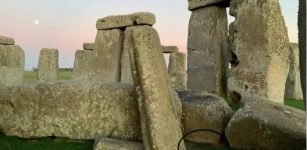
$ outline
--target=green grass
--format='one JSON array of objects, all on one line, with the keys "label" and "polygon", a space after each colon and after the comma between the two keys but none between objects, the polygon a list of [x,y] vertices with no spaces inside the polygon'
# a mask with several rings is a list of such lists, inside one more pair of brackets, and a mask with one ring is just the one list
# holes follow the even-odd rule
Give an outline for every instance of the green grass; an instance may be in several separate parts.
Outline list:
[{"label": "green grass", "polygon": [[285,105],[286,105],[299,109],[304,110],[304,101],[302,100],[291,100],[289,99],[284,101]]},{"label": "green grass", "polygon": [[[33,83],[37,82],[37,77],[36,72],[32,71],[25,71],[24,74],[24,82],[27,83]],[[58,76],[58,80],[71,80],[72,76],[72,72],[70,71],[59,71]]]}]

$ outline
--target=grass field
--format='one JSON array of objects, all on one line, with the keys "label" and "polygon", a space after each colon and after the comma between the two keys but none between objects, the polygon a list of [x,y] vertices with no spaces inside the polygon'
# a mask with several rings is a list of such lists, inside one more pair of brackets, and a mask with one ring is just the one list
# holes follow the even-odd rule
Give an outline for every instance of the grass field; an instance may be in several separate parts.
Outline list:
[{"label": "grass field", "polygon": [[[0,134],[0,150],[92,150],[93,148],[93,141],[72,140],[57,138],[53,138],[31,139],[22,139],[14,137],[9,137],[2,134]],[[199,150],[203,149],[210,150],[227,150],[229,149],[224,146],[214,146],[194,144],[188,144],[188,149]],[[31,71],[26,71],[24,75],[24,82],[29,83],[33,83],[37,81],[36,78],[36,73]],[[286,105],[300,109],[304,110],[304,105],[303,101],[291,100],[285,100]],[[64,72],[59,72],[59,80],[70,80],[73,72],[67,71]],[[229,98],[228,97],[227,101],[234,111],[238,111],[238,106],[235,105],[231,103],[231,99]]]}]

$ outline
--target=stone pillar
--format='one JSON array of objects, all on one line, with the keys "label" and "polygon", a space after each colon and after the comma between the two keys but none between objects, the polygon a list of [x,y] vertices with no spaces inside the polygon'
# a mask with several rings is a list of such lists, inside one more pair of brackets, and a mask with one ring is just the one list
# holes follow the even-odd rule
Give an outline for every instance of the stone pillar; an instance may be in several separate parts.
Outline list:
[{"label": "stone pillar", "polygon": [[227,34],[228,24],[227,20],[226,7],[222,5],[226,2],[222,0],[189,0],[189,8],[192,12],[189,23],[188,40],[188,56],[187,61],[188,71],[187,88],[196,91],[206,91],[210,93],[214,93],[222,97],[226,98],[227,86],[227,75],[226,75],[228,67],[227,54]]},{"label": "stone pillar", "polygon": [[13,45],[15,44],[14,39],[8,37],[0,36],[0,85],[8,86],[22,84],[24,76],[24,69],[25,59],[24,52],[19,45]]},{"label": "stone pillar", "polygon": [[306,109],[306,60],[306,38],[306,0],[299,0],[299,8],[298,21],[299,39],[299,44],[300,62],[301,82],[304,98],[305,106]]},{"label": "stone pillar", "polygon": [[234,101],[238,102],[245,97],[257,97],[280,103],[284,103],[284,97],[285,85],[288,73],[289,62],[288,57],[289,51],[287,29],[283,18],[278,0],[252,0],[248,1],[236,0],[232,0],[230,6],[230,14],[235,17],[235,21],[229,26],[229,43],[232,57],[231,64],[232,66],[230,70],[228,81],[228,88],[231,96]]},{"label": "stone pillar", "polygon": [[95,43],[83,43],[83,49],[86,50],[94,50],[95,46]]},{"label": "stone pillar", "polygon": [[50,81],[57,80],[58,76],[58,67],[59,69],[58,62],[58,56],[59,58],[58,50],[56,49],[51,49],[43,48],[40,53],[39,61],[38,66],[37,77],[39,81]]},{"label": "stone pillar", "polygon": [[185,53],[177,52],[173,53],[171,53],[169,57],[168,71],[172,86],[173,89],[176,90],[186,90],[186,83],[187,79],[186,68],[186,57]]},{"label": "stone pillar", "polygon": [[73,71],[72,78],[74,80],[91,80],[92,78],[92,74],[93,54],[92,50],[77,50],[75,54],[75,58]]},{"label": "stone pillar", "polygon": [[298,44],[296,43],[290,43],[289,46],[289,53],[290,67],[288,77],[286,82],[285,99],[292,99],[299,100],[303,100],[303,96],[302,92],[300,75],[299,60],[299,51]]}]

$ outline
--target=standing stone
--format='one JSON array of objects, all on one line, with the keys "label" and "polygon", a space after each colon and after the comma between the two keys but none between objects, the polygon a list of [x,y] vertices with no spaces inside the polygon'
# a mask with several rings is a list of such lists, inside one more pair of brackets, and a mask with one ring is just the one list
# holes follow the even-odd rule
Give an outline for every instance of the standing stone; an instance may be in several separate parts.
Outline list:
[{"label": "standing stone", "polygon": [[306,57],[306,0],[299,0],[299,7],[298,20],[299,40],[300,65],[301,79],[301,84],[303,92],[305,107],[306,110],[306,60],[307,62]]},{"label": "standing stone", "polygon": [[14,39],[8,37],[2,36],[0,34],[0,45],[14,45],[15,44]]},{"label": "standing stone", "polygon": [[231,0],[230,14],[234,16],[236,20],[230,25],[230,34],[229,41],[232,57],[231,63],[232,65],[228,81],[228,86],[232,99],[238,102],[244,97],[260,97],[274,102],[283,103],[284,99],[285,83],[287,78],[289,65],[288,56],[289,51],[287,29],[280,9],[279,0],[251,0],[247,1],[237,0]]},{"label": "standing stone", "polygon": [[187,75],[186,72],[186,57],[185,53],[178,52],[176,53],[171,53],[169,57],[169,61],[168,70],[169,76],[171,81],[172,87],[175,90],[186,90]]},{"label": "standing stone", "polygon": [[58,76],[58,56],[59,58],[58,50],[56,49],[51,49],[43,48],[40,53],[39,61],[38,66],[37,76],[39,81],[50,81],[57,80]]},{"label": "standing stone", "polygon": [[121,83],[133,83],[133,79],[131,67],[129,55],[129,51],[134,49],[133,45],[133,41],[131,31],[134,28],[132,27],[127,27],[124,33],[124,43],[122,55],[121,62]]},{"label": "standing stone", "polygon": [[19,46],[15,45],[0,45],[0,87],[1,85],[8,86],[22,84],[24,75],[24,69],[25,59],[24,52]]},{"label": "standing stone", "polygon": [[83,49],[86,50],[94,50],[95,46],[95,43],[83,43]]},{"label": "standing stone", "polygon": [[192,14],[190,18],[188,36],[188,76],[187,83],[188,89],[195,91],[206,91],[210,93],[214,93],[222,97],[226,98],[227,82],[227,75],[226,75],[228,67],[227,56],[227,32],[228,24],[227,19],[226,8],[215,5],[211,5],[203,8],[200,8],[192,11]]},{"label": "standing stone", "polygon": [[177,46],[162,46],[162,52],[165,53],[172,53],[179,52],[179,50]]},{"label": "standing stone", "polygon": [[[142,137],[145,149],[176,150],[178,142],[182,136],[182,133],[180,125],[180,119],[177,114],[181,104],[178,100],[178,98],[172,90],[165,63],[158,34],[156,30],[148,26],[140,26],[132,28],[131,32],[133,39],[133,45],[134,49],[129,49],[129,53],[131,62],[134,84],[137,92],[141,119]],[[185,150],[184,142],[183,142],[180,149]]]},{"label": "standing stone", "polygon": [[300,77],[299,60],[299,51],[298,44],[294,43],[290,43],[289,46],[289,52],[290,68],[288,76],[286,83],[285,98],[288,99],[303,100],[302,88],[301,87]]},{"label": "standing stone", "polygon": [[98,30],[98,31],[95,42],[94,57],[94,62],[93,67],[94,73],[93,80],[96,80],[104,82],[120,82],[121,58],[122,51],[123,47],[123,33],[124,32],[119,29],[114,29],[110,30]]},{"label": "standing stone", "polygon": [[73,71],[72,78],[74,80],[91,80],[92,78],[92,72],[93,56],[93,52],[90,50],[77,50],[75,54],[75,58]]}]

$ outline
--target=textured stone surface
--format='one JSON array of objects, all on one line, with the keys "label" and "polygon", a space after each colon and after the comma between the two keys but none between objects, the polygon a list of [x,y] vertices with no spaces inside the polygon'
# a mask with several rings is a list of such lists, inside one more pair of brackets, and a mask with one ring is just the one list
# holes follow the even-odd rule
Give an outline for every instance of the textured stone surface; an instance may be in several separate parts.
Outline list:
[{"label": "textured stone surface", "polygon": [[137,101],[134,90],[132,86],[117,84],[104,84],[100,82],[71,81],[69,82],[55,82],[41,83],[29,85],[23,85],[6,88],[0,88],[0,127],[6,135],[27,138],[46,137],[53,136],[74,139],[94,139],[97,135],[106,136],[113,138],[132,140],[140,140],[141,133],[139,115]]},{"label": "textured stone surface", "polygon": [[[133,28],[131,31],[133,39],[134,49],[130,49],[129,51],[135,88],[137,92],[141,119],[142,137],[145,149],[173,150],[177,150],[177,144],[182,135],[180,124],[180,118],[177,114],[181,104],[171,88],[170,81],[168,77],[167,69],[161,48],[160,40],[156,30],[148,26],[139,26]],[[184,142],[182,142],[181,149],[185,150]]]},{"label": "textured stone surface", "polygon": [[291,107],[282,105],[277,103],[266,100],[257,99],[253,99],[248,101],[244,107],[238,110],[232,118],[227,126],[226,131],[226,136],[229,143],[232,148],[243,149],[255,149],[276,150],[305,149],[306,139],[306,128],[305,124],[306,120],[305,112]]},{"label": "textured stone surface", "polygon": [[83,49],[86,50],[94,50],[95,46],[95,43],[83,43]]},{"label": "textured stone surface", "polygon": [[179,50],[177,46],[163,46],[162,44],[162,52],[165,53],[172,53],[179,52]]},{"label": "textured stone surface", "polygon": [[124,33],[124,43],[123,50],[121,58],[121,83],[133,83],[133,80],[131,67],[129,55],[129,50],[133,50],[134,49],[133,45],[133,41],[131,31],[134,28],[132,27],[127,27]]},{"label": "textured stone surface", "polygon": [[3,36],[0,35],[0,45],[14,45],[15,43],[13,38],[11,38]]},{"label": "textured stone surface", "polygon": [[239,0],[231,0],[230,15],[235,16],[236,20],[230,26],[230,32],[229,43],[232,56],[231,62],[232,66],[230,70],[228,81],[228,87],[231,96],[234,101],[240,101],[241,98],[246,97],[261,97],[268,100],[280,103],[284,103],[284,98],[285,84],[288,73],[289,62],[288,57],[289,50],[288,43],[289,43],[286,26],[280,9],[279,1],[277,0],[245,1]]},{"label": "textured stone surface", "polygon": [[72,79],[75,80],[92,80],[92,76],[93,70],[92,71],[93,63],[93,52],[89,50],[77,50],[75,54],[74,66],[73,70]]},{"label": "textured stone surface", "polygon": [[135,141],[127,141],[115,139],[113,139],[101,137],[102,138],[97,138],[95,139],[94,150],[144,150],[143,144],[141,142]]},{"label": "textured stone surface", "polygon": [[133,14],[125,15],[107,16],[107,17],[99,19],[97,22],[96,26],[98,30],[107,29],[121,28],[136,25],[153,25],[155,22],[155,18],[154,14],[147,12],[138,12]]},{"label": "textured stone surface", "polygon": [[50,81],[57,80],[58,76],[58,68],[59,68],[58,64],[59,54],[57,49],[53,49],[43,48],[40,52],[39,61],[37,69],[38,69],[37,73],[37,77],[39,81]]},{"label": "textured stone surface", "polygon": [[305,106],[305,110],[306,108],[306,63],[307,59],[306,54],[306,0],[299,0],[299,6],[298,21],[299,39],[299,44],[300,62],[301,82],[301,83],[303,91]]},{"label": "textured stone surface", "polygon": [[120,82],[121,58],[122,51],[123,47],[123,42],[124,36],[123,31],[122,31],[118,29],[114,29],[110,30],[99,30],[97,34],[95,42],[94,59],[93,69],[94,71],[93,76],[93,80],[95,80],[105,82]]},{"label": "textured stone surface", "polygon": [[190,18],[188,36],[188,56],[187,61],[188,65],[188,76],[187,83],[188,89],[195,91],[206,91],[210,93],[213,93],[225,98],[226,96],[227,82],[227,78],[226,73],[228,68],[227,53],[227,31],[228,25],[227,21],[226,8],[214,6],[210,6],[200,9],[193,11]]},{"label": "textured stone surface", "polygon": [[[212,94],[193,92],[189,92],[185,91],[183,92],[179,92],[179,95],[182,101],[183,113],[182,122],[184,130],[184,135],[192,131],[200,129],[210,129],[218,132],[223,134],[226,127],[232,115],[232,111],[230,107],[227,103],[225,99],[219,97]],[[220,143],[221,136],[215,133],[203,131],[201,132],[196,132],[189,135],[185,138],[186,141],[198,143],[205,143],[216,144]]]},{"label": "textured stone surface", "polygon": [[192,11],[193,10],[198,9],[204,7],[206,7],[212,5],[216,5],[220,6],[225,7],[229,6],[229,1],[231,0],[188,0],[189,7],[187,8]]},{"label": "textured stone surface", "polygon": [[22,84],[23,81],[25,60],[24,52],[19,46],[13,45],[0,45],[0,85],[8,86]]},{"label": "textured stone surface", "polygon": [[171,53],[169,57],[168,71],[172,86],[173,89],[176,90],[185,90],[187,86],[186,85],[187,80],[186,67],[186,57],[185,53],[178,52],[176,53]]},{"label": "textured stone surface", "polygon": [[303,100],[302,88],[301,87],[300,77],[299,58],[299,51],[298,44],[294,43],[290,43],[289,46],[289,52],[290,68],[286,83],[285,95],[285,99],[292,99],[299,100]]}]

